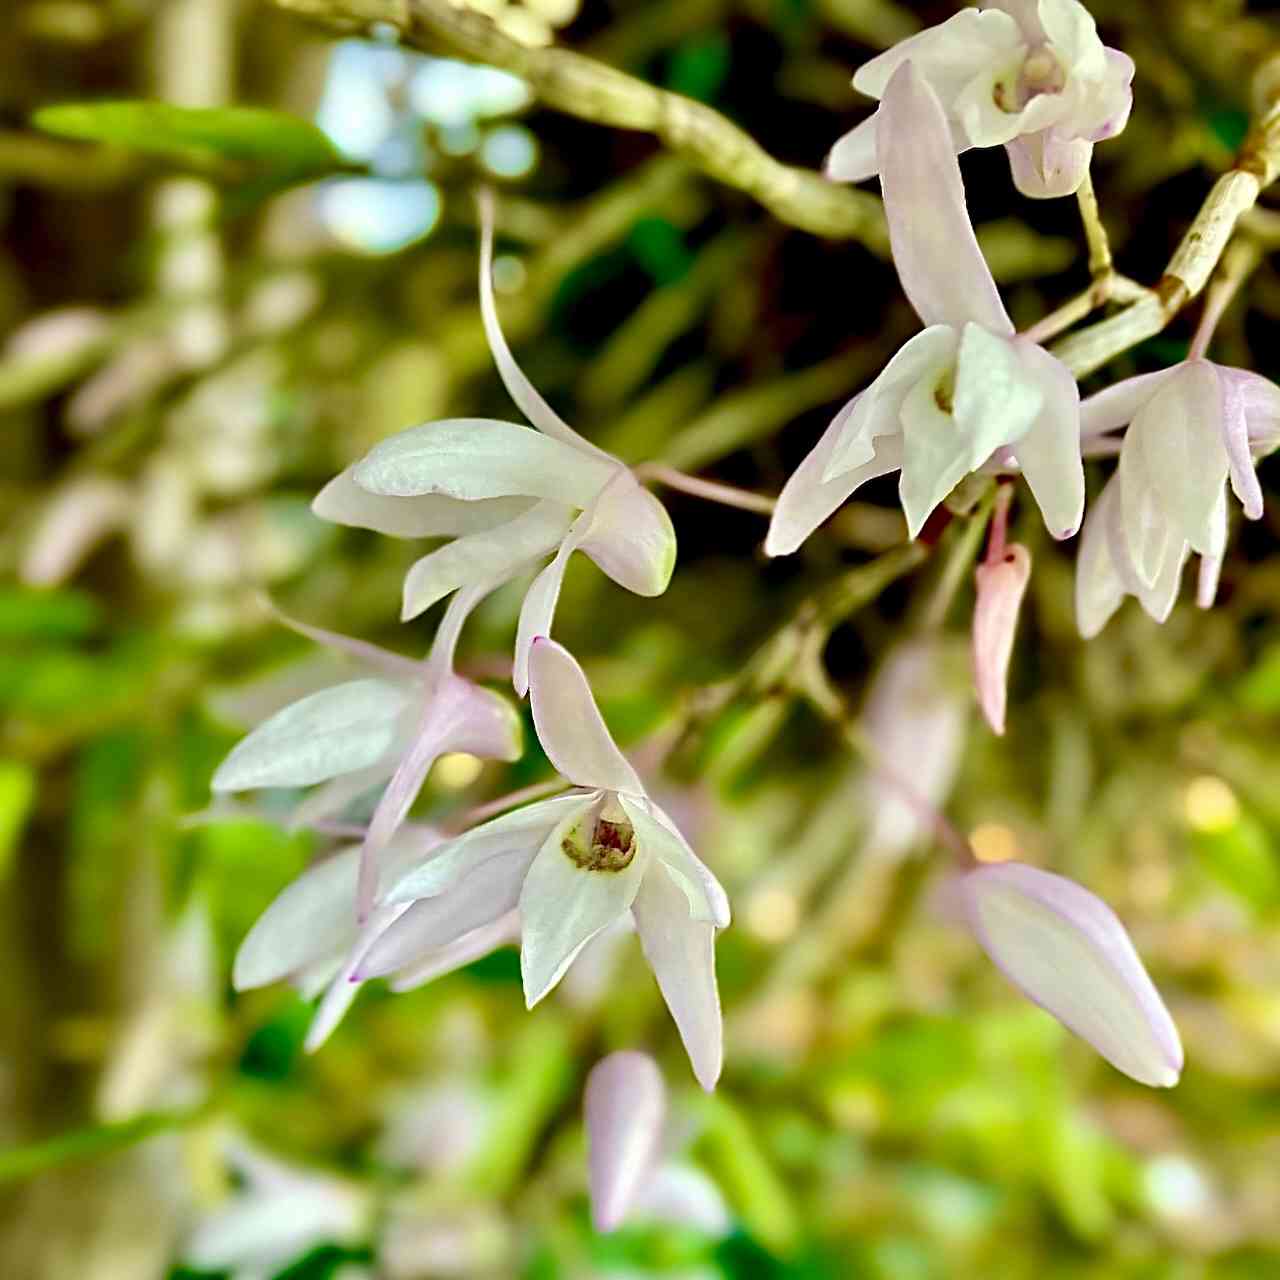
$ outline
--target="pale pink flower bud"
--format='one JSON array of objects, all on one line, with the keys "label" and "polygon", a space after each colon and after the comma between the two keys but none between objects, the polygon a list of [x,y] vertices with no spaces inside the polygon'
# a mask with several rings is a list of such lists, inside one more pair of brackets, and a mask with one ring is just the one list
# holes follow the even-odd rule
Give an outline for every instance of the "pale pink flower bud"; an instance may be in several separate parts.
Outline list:
[{"label": "pale pink flower bud", "polygon": [[650,1056],[636,1051],[621,1051],[606,1057],[591,1070],[583,1097],[589,1149],[590,1193],[593,1221],[598,1231],[609,1232],[621,1225],[655,1170],[666,1116],[666,1090],[660,1070]]},{"label": "pale pink flower bud", "polygon": [[1066,878],[1017,862],[978,866],[959,877],[955,905],[985,951],[1005,975],[1024,994],[1089,1043],[1116,1068],[1141,1083],[1162,1088],[1177,1084],[1183,1065],[1183,1051],[1175,1025],[1117,916],[1101,899]]},{"label": "pale pink flower bud", "polygon": [[973,662],[978,701],[985,717],[996,734],[1003,735],[1005,728],[1007,677],[1019,614],[1031,573],[1031,558],[1027,549],[1019,544],[1010,544],[999,562],[981,564],[976,571],[977,598],[973,621]]}]

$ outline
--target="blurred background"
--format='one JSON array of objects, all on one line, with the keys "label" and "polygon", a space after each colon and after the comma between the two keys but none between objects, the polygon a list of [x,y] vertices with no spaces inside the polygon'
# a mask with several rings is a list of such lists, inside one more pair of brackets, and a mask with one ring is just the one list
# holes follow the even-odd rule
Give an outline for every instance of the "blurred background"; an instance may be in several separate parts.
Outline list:
[{"label": "blurred background", "polygon": [[[937,520],[911,554],[890,480],[870,486],[794,558],[766,563],[761,517],[664,492],[682,544],[672,588],[655,602],[624,594],[580,556],[570,570],[556,632],[584,661],[611,727],[730,891],[736,918],[718,946],[729,1060],[717,1094],[700,1094],[633,936],[602,938],[548,1002],[526,1015],[513,948],[405,996],[371,985],[319,1055],[301,1052],[311,1006],[282,985],[236,997],[228,982],[234,948],[270,899],[333,841],[273,823],[296,796],[205,817],[210,771],[248,726],[341,672],[338,662],[270,621],[261,593],[307,621],[421,654],[436,618],[398,624],[399,581],[421,546],[322,524],[307,504],[325,480],[385,435],[447,413],[519,419],[492,370],[476,304],[475,186],[499,190],[498,304],[530,377],[583,433],[630,462],[651,458],[769,495],[916,323],[880,251],[791,229],[639,134],[542,111],[516,76],[325,29],[255,0],[5,0],[0,75],[0,1273],[8,1280],[696,1277],[1229,1280],[1280,1275],[1280,507],[1273,500],[1261,523],[1236,530],[1218,608],[1152,625],[1132,603],[1088,646],[1073,629],[1074,545],[1053,546],[1025,502],[1013,514],[1036,568],[1013,662],[1008,737],[995,740],[973,711],[967,650],[976,521]],[[1018,857],[1080,879],[1118,909],[1181,1026],[1188,1070],[1170,1094],[1132,1085],[1010,989],[976,947],[929,909],[945,861],[812,705],[777,677],[798,634],[829,672],[829,688],[991,859]],[[867,108],[848,85],[855,66],[955,6],[852,0],[474,0],[512,40],[562,44],[722,111],[782,161],[811,169]],[[1098,148],[1094,177],[1121,271],[1150,284],[1247,129],[1252,67],[1280,43],[1279,6],[1232,0],[1092,0],[1105,39],[1137,59],[1136,112],[1125,135]],[[611,1048],[653,1051],[672,1088],[669,1195],[610,1238],[589,1229],[579,1096],[586,1071]],[[998,150],[965,157],[965,179],[984,248],[1021,327],[1088,281],[1075,203],[1020,200]],[[551,774],[532,734],[514,767],[449,756],[432,772],[418,811],[439,821]],[[1280,276],[1266,260],[1220,329],[1218,357],[1279,377]],[[501,591],[464,635],[462,669],[502,687],[520,593]],[[271,110],[196,133],[163,115],[46,110],[101,99]],[[1087,384],[1162,366],[1186,353],[1185,319]]]}]

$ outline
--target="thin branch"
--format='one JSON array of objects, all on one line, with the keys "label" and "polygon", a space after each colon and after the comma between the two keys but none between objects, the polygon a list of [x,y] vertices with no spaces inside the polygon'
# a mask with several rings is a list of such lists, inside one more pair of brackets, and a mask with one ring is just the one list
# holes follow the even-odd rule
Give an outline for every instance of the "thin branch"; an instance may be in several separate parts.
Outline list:
[{"label": "thin branch", "polygon": [[368,31],[375,27],[393,28],[404,45],[429,52],[441,52],[502,68],[525,79],[543,104],[583,119],[613,127],[651,133],[707,175],[751,195],[780,220],[805,231],[835,239],[855,239],[886,258],[890,249],[881,202],[871,194],[829,182],[817,173],[783,164],[766,153],[746,132],[707,105],[661,89],[584,55],[554,47],[528,47],[506,34],[487,16],[444,0],[272,0],[279,7],[305,14],[342,30]]},{"label": "thin branch", "polygon": [[770,516],[776,507],[776,499],[754,493],[731,486],[693,476],[661,463],[650,462],[639,465],[632,469],[639,478],[652,480],[665,486],[703,499],[739,509]]},{"label": "thin branch", "polygon": [[1262,257],[1261,248],[1250,235],[1234,243],[1224,255],[1218,275],[1209,289],[1203,314],[1188,353],[1190,359],[1202,358],[1206,354],[1221,319],[1242,285],[1259,265]]},{"label": "thin branch", "polygon": [[1093,184],[1091,171],[1087,171],[1085,179],[1077,193],[1077,197],[1089,252],[1089,270],[1095,280],[1109,276],[1113,270],[1113,260],[1107,232],[1102,222],[1097,199]]}]

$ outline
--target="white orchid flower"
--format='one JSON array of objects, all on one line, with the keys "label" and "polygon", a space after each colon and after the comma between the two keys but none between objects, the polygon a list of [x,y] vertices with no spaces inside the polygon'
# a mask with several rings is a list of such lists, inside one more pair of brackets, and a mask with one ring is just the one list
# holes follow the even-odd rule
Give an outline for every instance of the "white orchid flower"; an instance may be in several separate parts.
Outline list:
[{"label": "white orchid flower", "polygon": [[383,781],[388,783],[374,812],[364,844],[356,911],[360,920],[368,916],[373,903],[378,855],[403,821],[435,760],[452,751],[509,762],[520,757],[522,737],[518,715],[503,697],[453,673],[454,655],[460,631],[473,607],[496,585],[491,582],[467,588],[451,601],[425,660],[420,663],[367,643],[288,621],[289,625],[321,643],[346,653],[378,673],[313,693],[275,713],[236,746],[215,773],[211,785],[214,792],[235,792],[263,788],[320,786],[294,813],[296,823],[337,813],[357,797]]},{"label": "white orchid flower", "polygon": [[324,519],[403,537],[452,537],[412,566],[404,583],[402,617],[409,620],[459,588],[484,578],[507,577],[551,557],[528,591],[519,617],[513,683],[522,697],[528,689],[528,649],[535,635],[549,634],[566,567],[573,551],[583,551],[616,583],[641,596],[660,596],[669,583],[676,557],[675,531],[663,505],[640,484],[628,467],[578,434],[551,408],[518,366],[500,329],[492,282],[493,213],[488,200],[482,202],[480,293],[485,332],[499,372],[510,396],[536,430],[493,419],[460,419],[431,422],[385,439],[328,485],[316,498],[313,509]]},{"label": "white orchid flower", "polygon": [[[966,8],[946,22],[912,36],[860,67],[852,82],[856,90],[881,100],[896,71],[910,59],[941,100],[946,131],[941,135],[958,153],[976,147],[1005,146],[1018,190],[1029,197],[1044,198],[1074,194],[1086,177],[1095,143],[1117,135],[1125,128],[1132,105],[1133,61],[1125,53],[1103,46],[1089,12],[1076,0],[992,0],[978,8]],[[827,159],[826,174],[835,180],[860,182],[883,170],[877,138],[883,122],[883,108],[838,141]]]},{"label": "white orchid flower", "polygon": [[927,327],[904,345],[873,384],[844,407],[783,489],[766,538],[766,552],[775,556],[792,552],[864,482],[900,469],[900,496],[912,538],[917,535],[934,509],[964,476],[990,463],[1020,467],[1055,538],[1073,535],[1083,516],[1084,484],[1080,451],[1078,388],[1068,369],[1038,345],[1017,336],[971,229],[958,163],[945,135],[942,107],[933,88],[910,60],[898,67],[886,89],[877,132],[884,199],[895,263],[907,296]]},{"label": "white orchid flower", "polygon": [[1028,865],[1010,862],[975,867],[957,879],[952,903],[991,959],[1018,989],[1094,1047],[1111,1064],[1140,1083],[1169,1088],[1178,1082],[1183,1066],[1183,1052],[1176,1027],[1117,916],[1103,901],[1073,881]]},{"label": "white orchid flower", "polygon": [[[376,939],[407,910],[407,906],[377,906],[362,927],[353,914],[361,858],[361,846],[351,844],[309,868],[282,890],[253,925],[238,949],[231,978],[237,992],[288,980],[307,998],[321,997],[303,1045],[312,1053],[325,1043],[352,1004],[361,985],[355,971]],[[447,945],[428,947],[410,957],[392,984],[394,990],[405,991],[476,960],[516,936],[513,918],[500,918],[451,940]],[[442,836],[430,828],[407,825],[383,848],[378,859],[382,887],[390,887],[408,867],[421,863],[424,853],[441,844]]]},{"label": "white orchid flower", "polygon": [[1227,538],[1227,482],[1250,520],[1263,515],[1263,494],[1254,470],[1255,460],[1280,446],[1280,388],[1262,376],[1195,358],[1167,370],[1128,379],[1090,398],[1082,408],[1082,429],[1087,444],[1128,423],[1117,470],[1092,507],[1083,534],[1076,581],[1077,625],[1085,638],[1099,634],[1128,593],[1137,596],[1146,612],[1158,622],[1166,621],[1176,600],[1185,564],[1193,551],[1202,557],[1198,598],[1201,608],[1212,606]]},{"label": "white orchid flower", "polygon": [[362,979],[401,970],[412,958],[518,910],[521,926],[521,964],[526,1002],[531,1008],[553,989],[584,946],[630,911],[647,959],[678,1028],[699,1082],[712,1089],[722,1065],[722,1027],[714,963],[714,935],[729,923],[729,905],[720,883],[689,847],[669,817],[654,802],[609,735],[580,666],[563,647],[541,636],[530,647],[530,697],[537,734],[551,762],[576,789],[489,821],[435,849],[421,865],[402,876],[382,901],[389,908],[412,904],[371,947],[356,971]]}]

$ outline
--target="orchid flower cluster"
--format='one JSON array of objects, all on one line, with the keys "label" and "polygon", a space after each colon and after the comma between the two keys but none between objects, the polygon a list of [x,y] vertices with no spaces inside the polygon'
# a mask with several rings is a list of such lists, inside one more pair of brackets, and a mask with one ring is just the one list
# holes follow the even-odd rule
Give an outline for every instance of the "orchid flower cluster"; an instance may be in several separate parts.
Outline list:
[{"label": "orchid flower cluster", "polygon": [[[366,673],[278,711],[236,747],[213,779],[216,791],[306,787],[295,821],[330,820],[379,787],[368,828],[285,890],[244,940],[233,975],[240,989],[287,978],[322,998],[308,1044],[318,1048],[365,979],[385,977],[407,990],[518,938],[528,1006],[550,994],[587,944],[623,921],[632,921],[700,1084],[713,1089],[724,1058],[714,939],[731,922],[727,895],[609,735],[580,664],[550,635],[567,562],[579,550],[626,591],[657,597],[673,574],[676,537],[666,511],[631,468],[584,439],[549,406],[518,366],[501,331],[492,282],[493,212],[484,204],[479,293],[485,331],[500,377],[531,426],[478,418],[429,422],[383,441],[332,481],[314,502],[322,518],[400,538],[445,540],[412,565],[402,587],[404,620],[450,598],[429,654],[421,663],[306,627],[307,635],[345,651]],[[835,145],[827,166],[833,180],[880,179],[896,271],[923,327],[839,413],[781,491],[764,544],[769,556],[792,554],[864,483],[894,472],[910,538],[918,536],[959,483],[975,473],[1000,479],[986,559],[977,569],[973,641],[978,701],[997,734],[1005,728],[1005,680],[1032,559],[1006,536],[1012,479],[1023,478],[1055,540],[1083,533],[1077,576],[1078,624],[1085,638],[1096,634],[1130,594],[1158,621],[1170,614],[1189,555],[1200,556],[1200,604],[1212,603],[1228,534],[1230,489],[1250,520],[1263,514],[1255,460],[1280,445],[1280,390],[1261,377],[1207,360],[1208,332],[1179,366],[1122,382],[1083,402],[1070,369],[1011,321],[971,226],[958,155],[973,147],[1005,146],[1018,190],[1037,199],[1075,193],[1087,179],[1093,146],[1123,129],[1132,101],[1133,61],[1103,44],[1079,0],[993,0],[909,39],[860,68],[853,85],[880,101],[874,115]],[[1084,887],[1028,865],[967,863],[951,884],[948,905],[1010,980],[1132,1078],[1156,1087],[1176,1084],[1183,1064],[1178,1032],[1116,915]],[[508,701],[454,671],[454,651],[467,617],[487,595],[520,576],[532,577],[520,608],[512,666],[514,693],[529,697],[539,743],[563,781],[563,790],[451,835],[407,820],[435,759],[454,750],[503,761],[520,755],[519,723]],[[632,1054],[596,1068],[586,1094],[599,1225],[615,1226],[654,1175],[665,1087],[649,1059]],[[1112,434],[1124,428],[1117,470],[1086,514],[1085,454],[1117,451]],[[883,804],[901,804],[902,779]]]}]

